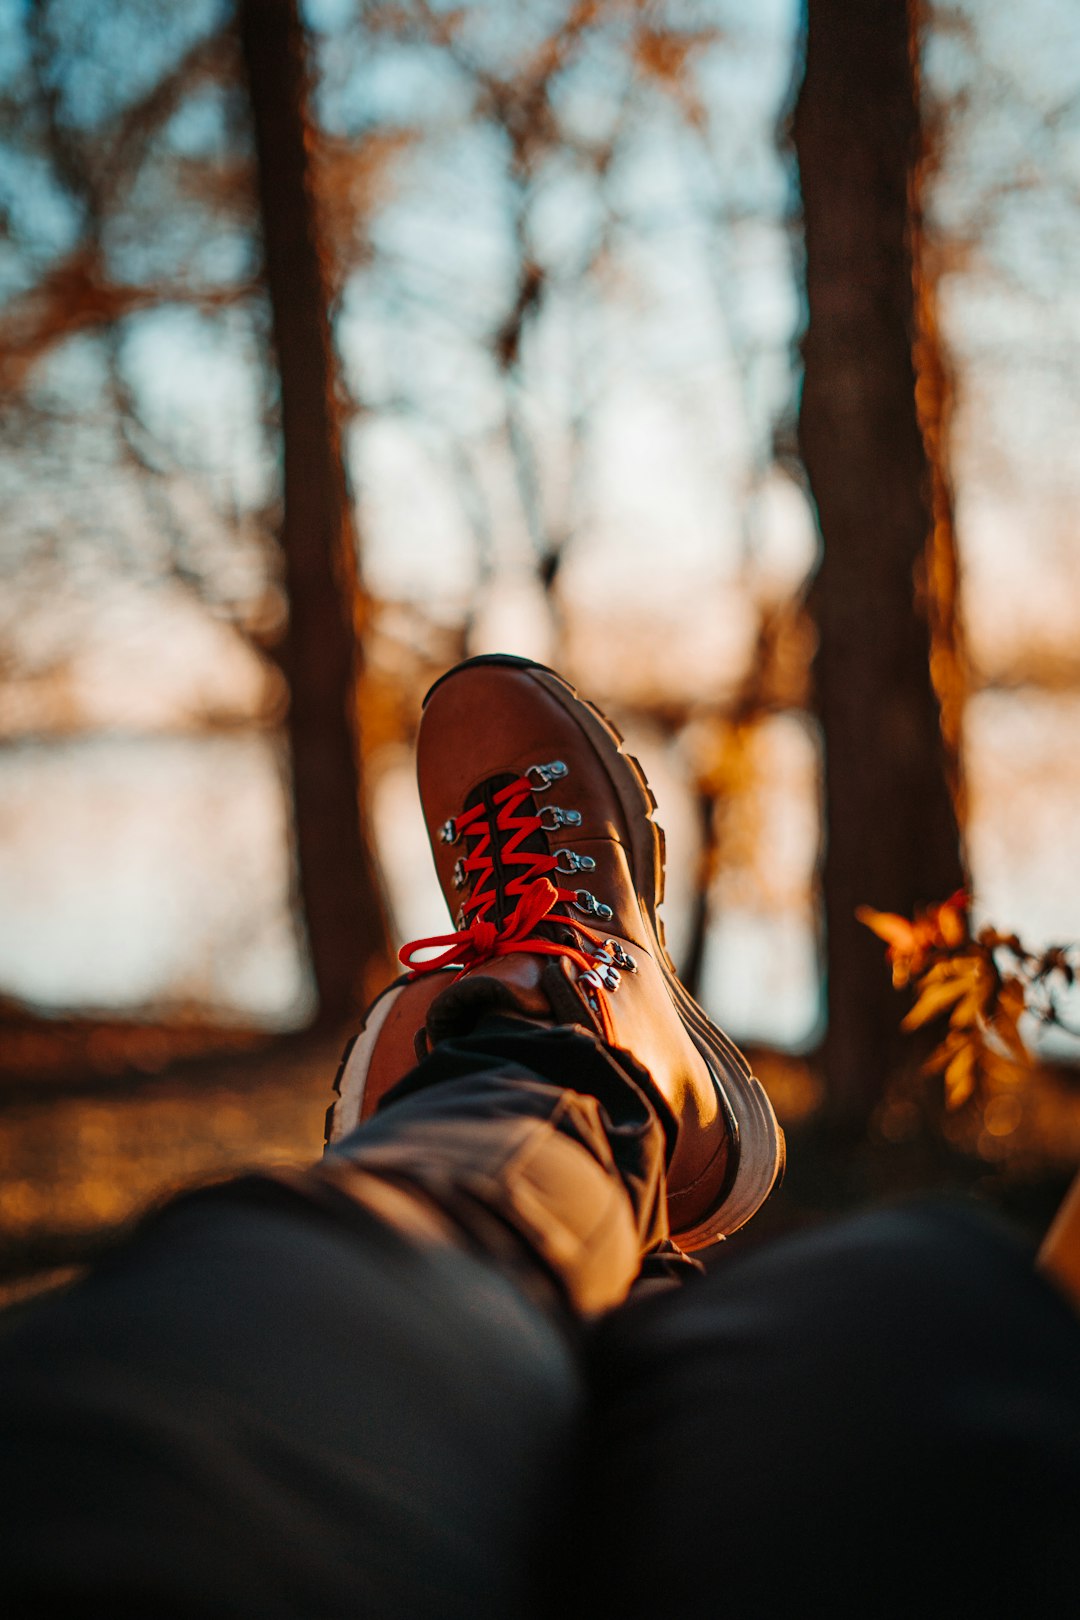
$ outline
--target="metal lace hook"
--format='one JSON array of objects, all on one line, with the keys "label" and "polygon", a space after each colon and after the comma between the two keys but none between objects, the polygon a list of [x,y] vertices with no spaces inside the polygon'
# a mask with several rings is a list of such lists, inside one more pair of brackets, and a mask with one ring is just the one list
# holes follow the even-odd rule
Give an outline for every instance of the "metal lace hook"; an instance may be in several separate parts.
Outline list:
[{"label": "metal lace hook", "polygon": [[545,805],[539,814],[540,825],[547,831],[553,831],[564,826],[580,826],[582,818],[580,812],[573,809],[565,809],[552,805]]},{"label": "metal lace hook", "polygon": [[595,861],[591,856],[581,855],[572,850],[563,848],[558,852],[555,870],[563,875],[571,875],[581,872],[594,870],[596,865]]},{"label": "metal lace hook", "polygon": [[568,767],[562,760],[554,760],[544,764],[533,764],[526,768],[524,774],[534,792],[543,791],[550,787],[553,781],[562,779],[568,775]]}]

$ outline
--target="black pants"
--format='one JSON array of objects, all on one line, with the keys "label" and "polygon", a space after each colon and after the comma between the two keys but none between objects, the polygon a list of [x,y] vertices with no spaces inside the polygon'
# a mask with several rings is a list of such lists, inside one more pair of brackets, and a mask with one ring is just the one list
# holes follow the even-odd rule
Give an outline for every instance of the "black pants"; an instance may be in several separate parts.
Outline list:
[{"label": "black pants", "polygon": [[738,1258],[711,1276],[638,1300],[631,1291],[640,1253],[663,1238],[664,1117],[645,1074],[584,1036],[489,1031],[438,1050],[331,1162],[289,1183],[254,1179],[176,1203],[85,1282],[23,1319],[0,1346],[2,1466],[0,1614],[243,1617],[619,1615],[1053,1613],[1073,1595],[1080,1503],[1080,1324],[1010,1239],[965,1211],[915,1209],[870,1215]]}]

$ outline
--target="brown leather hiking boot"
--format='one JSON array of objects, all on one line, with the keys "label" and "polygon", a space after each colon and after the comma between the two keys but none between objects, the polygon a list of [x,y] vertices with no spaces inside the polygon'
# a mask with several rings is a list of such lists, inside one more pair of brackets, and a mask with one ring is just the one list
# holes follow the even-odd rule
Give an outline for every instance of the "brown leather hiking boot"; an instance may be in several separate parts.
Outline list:
[{"label": "brown leather hiking boot", "polygon": [[466,661],[439,680],[426,697],[418,745],[420,794],[443,893],[455,917],[455,933],[415,942],[400,954],[416,978],[392,987],[339,1076],[342,1098],[334,1112],[333,1141],[370,1112],[396,1071],[402,1034],[424,1025],[432,1043],[466,1028],[487,1010],[505,1010],[543,1021],[583,1024],[632,1054],[649,1072],[680,1124],[668,1172],[668,1204],[672,1231],[682,1248],[701,1248],[744,1225],[772,1190],[783,1168],[783,1139],[767,1097],[740,1054],[682,987],[666,954],[656,913],[663,889],[663,836],[650,817],[655,803],[638,763],[623,751],[617,729],[554,672],[526,660],[498,655]]}]

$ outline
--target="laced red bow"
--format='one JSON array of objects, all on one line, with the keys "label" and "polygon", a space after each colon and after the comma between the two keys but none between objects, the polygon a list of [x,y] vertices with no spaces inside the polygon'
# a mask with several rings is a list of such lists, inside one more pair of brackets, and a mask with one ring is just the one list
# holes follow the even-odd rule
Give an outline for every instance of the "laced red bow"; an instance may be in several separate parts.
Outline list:
[{"label": "laced red bow", "polygon": [[[451,933],[414,940],[400,949],[399,960],[415,976],[455,966],[460,977],[492,959],[521,952],[567,957],[585,972],[594,970],[596,963],[580,946],[535,936],[535,929],[546,919],[572,929],[578,940],[602,944],[605,937],[567,914],[555,914],[555,906],[575,903],[578,892],[556,886],[546,874],[556,871],[557,856],[518,848],[525,838],[544,825],[538,814],[518,814],[523,803],[533,790],[528,778],[523,776],[493,795],[497,810],[494,833],[482,802],[457,817],[456,834],[477,840],[474,848],[463,861],[463,872],[478,874],[468,908],[474,914],[466,926]],[[487,918],[497,899],[492,839],[499,835],[499,855],[502,867],[519,867],[523,870],[504,884],[507,896],[517,895],[517,903],[499,927]],[[604,995],[595,997],[605,1039],[613,1039],[613,1026]],[[416,952],[433,949],[439,953],[418,962]]]}]

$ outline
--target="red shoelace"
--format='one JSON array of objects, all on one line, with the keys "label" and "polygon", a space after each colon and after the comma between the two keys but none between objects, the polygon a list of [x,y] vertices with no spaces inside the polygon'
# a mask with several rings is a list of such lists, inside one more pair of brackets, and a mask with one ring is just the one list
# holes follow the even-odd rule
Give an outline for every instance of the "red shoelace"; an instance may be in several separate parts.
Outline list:
[{"label": "red shoelace", "polygon": [[[455,818],[456,836],[476,841],[462,863],[463,875],[476,874],[471,895],[464,908],[467,924],[456,932],[417,939],[402,947],[398,957],[413,977],[455,965],[459,979],[487,961],[519,952],[566,957],[585,972],[594,972],[598,962],[581,947],[588,941],[603,948],[606,937],[555,906],[569,907],[577,904],[579,891],[558,886],[551,876],[557,869],[557,856],[519,847],[531,834],[545,826],[540,815],[522,809],[534,787],[524,775],[492,795],[497,812],[493,827],[485,803],[478,803]],[[502,868],[520,868],[505,882],[506,897],[516,897],[516,904],[499,927],[488,917],[498,898],[493,850],[496,839]],[[535,928],[545,920],[570,928],[579,942],[573,945],[536,936]],[[613,1026],[605,994],[597,993],[592,997],[607,1041],[613,1039]],[[416,952],[437,949],[435,957],[417,961]]]}]

